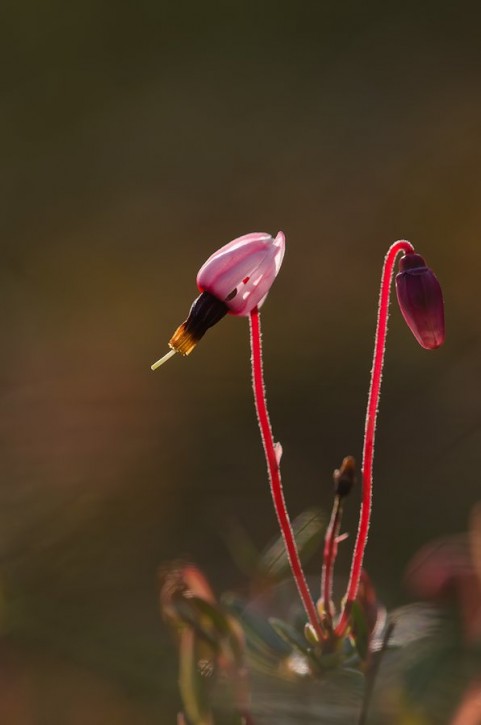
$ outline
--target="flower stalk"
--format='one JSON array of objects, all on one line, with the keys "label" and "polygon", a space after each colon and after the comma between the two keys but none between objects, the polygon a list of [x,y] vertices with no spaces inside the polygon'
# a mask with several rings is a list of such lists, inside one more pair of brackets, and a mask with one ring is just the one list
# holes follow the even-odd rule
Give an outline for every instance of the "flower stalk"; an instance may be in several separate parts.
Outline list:
[{"label": "flower stalk", "polygon": [[366,414],[365,429],[362,457],[362,497],[359,524],[345,601],[335,632],[337,637],[342,637],[348,627],[350,611],[357,595],[369,529],[372,504],[372,475],[377,415],[379,404],[389,312],[390,293],[391,283],[395,261],[398,254],[402,252],[407,254],[414,253],[414,248],[411,243],[405,240],[399,240],[391,245],[385,257],[382,271],[371,377]]},{"label": "flower stalk", "polygon": [[250,313],[250,333],[252,376],[255,405],[258,419],[267,466],[271,493],[274,507],[284,542],[293,577],[310,624],[315,631],[319,641],[323,640],[323,633],[316,608],[308,588],[287,509],[283,491],[278,460],[266,403],[262,358],[262,344],[259,308],[255,307]]},{"label": "flower stalk", "polygon": [[344,537],[339,535],[343,510],[343,500],[350,492],[355,482],[355,459],[351,456],[346,456],[339,469],[335,470],[333,475],[335,496],[329,524],[325,534],[321,583],[321,600],[319,605],[322,609],[322,614],[325,619],[323,623],[332,636],[332,626],[334,614],[332,599],[333,573],[339,543]]},{"label": "flower stalk", "polygon": [[333,573],[335,560],[337,556],[338,540],[339,533],[342,515],[342,499],[336,494],[334,501],[333,507],[329,524],[326,533],[324,542],[323,563],[321,582],[321,598],[323,614],[326,620],[325,624],[328,630],[332,632],[332,623],[334,614],[333,610],[332,595]]}]

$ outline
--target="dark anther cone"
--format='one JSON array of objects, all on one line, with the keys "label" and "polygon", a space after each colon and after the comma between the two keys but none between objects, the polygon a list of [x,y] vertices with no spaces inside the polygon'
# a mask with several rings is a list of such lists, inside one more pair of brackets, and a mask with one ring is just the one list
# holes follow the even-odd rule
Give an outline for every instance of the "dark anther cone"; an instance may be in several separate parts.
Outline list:
[{"label": "dark anther cone", "polygon": [[441,287],[433,271],[426,264],[422,256],[414,253],[408,253],[401,258],[399,265],[399,272],[396,277],[396,289],[398,302],[402,313],[405,320],[420,345],[427,349],[434,349],[443,344],[445,337],[444,306]]},{"label": "dark anther cone", "polygon": [[228,309],[225,303],[209,293],[203,292],[194,302],[191,307],[187,320],[178,327],[169,341],[169,346],[175,351],[184,355],[189,355],[207,330],[223,318],[227,314]]}]

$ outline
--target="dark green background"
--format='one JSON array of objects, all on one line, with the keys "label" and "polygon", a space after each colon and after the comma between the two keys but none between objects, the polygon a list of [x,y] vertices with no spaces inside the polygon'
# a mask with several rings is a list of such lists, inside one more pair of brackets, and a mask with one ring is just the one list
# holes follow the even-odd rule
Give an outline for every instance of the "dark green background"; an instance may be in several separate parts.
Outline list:
[{"label": "dark green background", "polygon": [[[0,647],[0,721],[14,725],[173,723],[176,665],[173,648],[158,616],[157,565],[179,555],[191,557],[206,571],[217,591],[242,581],[228,554],[222,532],[233,518],[246,526],[259,546],[274,536],[275,527],[251,397],[247,321],[229,317],[212,330],[189,360],[175,359],[154,376],[149,369],[195,298],[195,271],[215,248],[248,231],[286,232],[287,250],[284,265],[263,311],[266,374],[274,433],[284,446],[283,471],[287,499],[294,515],[313,503],[329,508],[332,470],[348,452],[360,458],[380,270],[386,247],[399,236],[410,239],[436,270],[446,297],[447,339],[445,348],[430,354],[417,346],[393,304],[375,467],[374,515],[366,562],[382,598],[390,607],[403,599],[402,573],[410,556],[429,538],[462,529],[480,488],[480,332],[481,56],[476,4],[317,2],[73,2],[5,0],[0,7],[1,100],[0,113],[0,313],[2,334],[0,432],[0,562],[4,639]],[[355,534],[358,492],[351,499],[344,527]],[[351,539],[340,556],[339,570],[347,574]]]}]

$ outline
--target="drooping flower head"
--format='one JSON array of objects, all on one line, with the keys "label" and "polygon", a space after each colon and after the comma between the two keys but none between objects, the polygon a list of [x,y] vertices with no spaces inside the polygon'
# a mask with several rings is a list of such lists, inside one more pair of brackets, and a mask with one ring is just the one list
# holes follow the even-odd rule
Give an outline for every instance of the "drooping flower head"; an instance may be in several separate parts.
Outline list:
[{"label": "drooping flower head", "polygon": [[285,236],[280,231],[275,238],[266,233],[251,233],[238,238],[222,247],[209,257],[199,271],[197,277],[197,284],[201,294],[192,305],[187,319],[177,329],[169,342],[171,351],[152,366],[153,371],[174,354],[178,352],[184,355],[189,355],[208,329],[218,322],[228,313],[238,316],[249,316],[253,309],[262,305],[281,266],[285,250]]},{"label": "drooping flower head", "polygon": [[444,305],[441,287],[433,271],[427,266],[423,257],[413,252],[402,256],[399,262],[399,272],[396,277],[396,290],[398,302],[405,321],[421,346],[426,349],[434,349],[443,344],[445,337]]}]

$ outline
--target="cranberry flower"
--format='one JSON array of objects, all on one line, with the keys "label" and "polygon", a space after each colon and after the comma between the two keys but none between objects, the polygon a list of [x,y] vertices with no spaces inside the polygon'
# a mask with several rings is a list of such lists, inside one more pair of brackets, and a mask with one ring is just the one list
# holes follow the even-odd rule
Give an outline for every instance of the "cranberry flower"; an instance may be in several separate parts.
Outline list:
[{"label": "cranberry flower", "polygon": [[207,330],[223,318],[227,313],[237,316],[249,316],[254,309],[262,305],[281,266],[285,250],[285,238],[283,232],[279,232],[275,238],[266,233],[251,233],[235,239],[212,254],[200,269],[197,276],[197,284],[201,294],[193,303],[186,321],[177,328],[169,342],[170,352],[151,366],[153,371],[178,351],[183,355],[189,355]]},{"label": "cranberry flower", "polygon": [[151,366],[156,369],[177,352],[189,355],[207,330],[228,313],[249,318],[250,325],[251,357],[254,399],[268,470],[272,498],[294,578],[309,621],[319,641],[322,633],[317,612],[306,582],[283,493],[279,467],[280,457],[280,447],[274,440],[267,410],[262,364],[262,345],[259,308],[263,303],[273,282],[279,271],[285,251],[285,236],[280,231],[275,238],[265,233],[252,233],[234,240],[218,250],[202,266],[197,276],[197,283],[201,293],[192,306],[186,321],[179,326],[169,342],[170,352]]},{"label": "cranberry flower", "polygon": [[224,301],[232,315],[248,316],[254,307],[261,307],[273,282],[279,271],[285,251],[285,236],[280,231],[274,239],[266,233],[252,233],[241,237],[227,244],[212,255],[201,268],[197,276],[197,285],[202,292],[207,292]]}]

